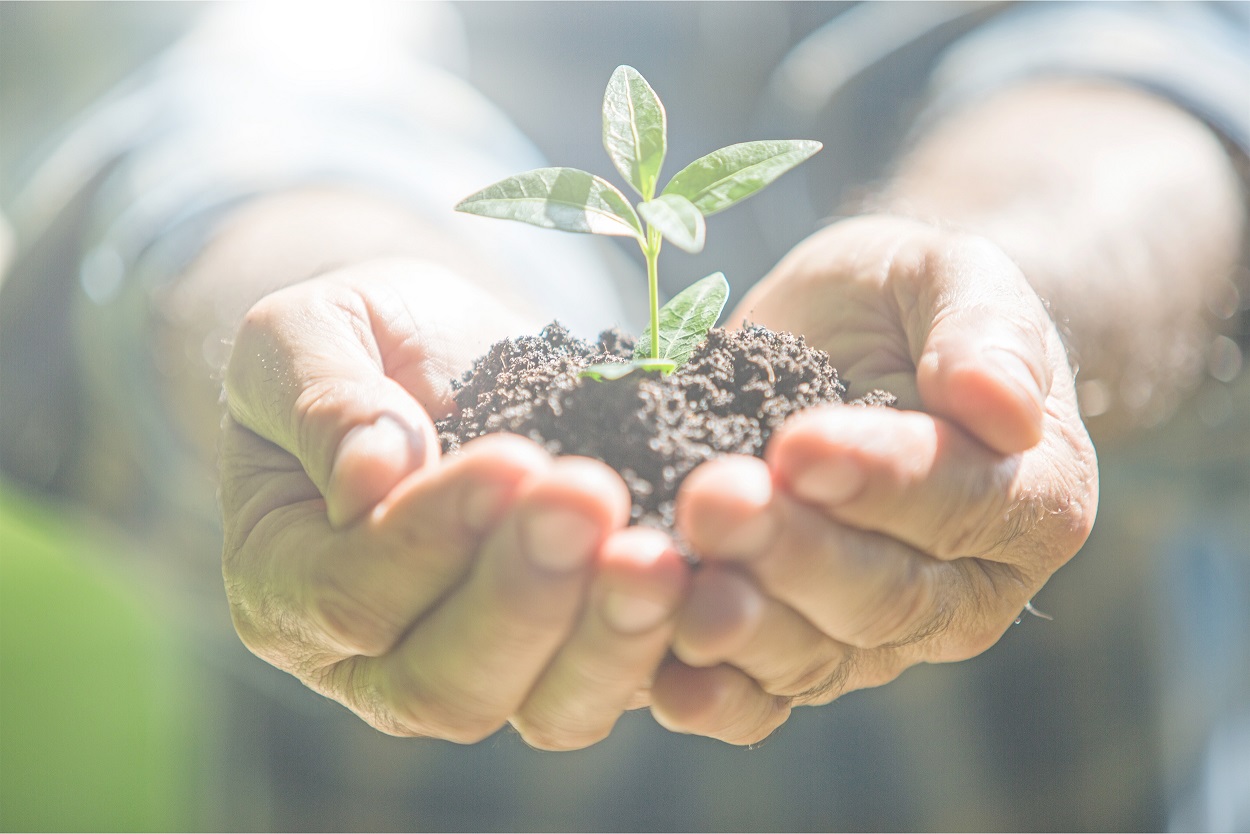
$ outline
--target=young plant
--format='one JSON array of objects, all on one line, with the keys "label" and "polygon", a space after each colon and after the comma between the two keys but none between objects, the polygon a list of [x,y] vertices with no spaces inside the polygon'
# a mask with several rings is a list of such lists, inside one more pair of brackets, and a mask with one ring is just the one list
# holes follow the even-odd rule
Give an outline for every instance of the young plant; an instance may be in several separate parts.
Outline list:
[{"label": "young plant", "polygon": [[740,143],[712,152],[682,169],[656,194],[667,147],[666,111],[653,89],[636,69],[621,65],[611,75],[603,101],[603,143],[617,171],[643,200],[634,207],[623,193],[605,179],[571,167],[543,168],[509,177],[466,198],[455,207],[459,211],[573,232],[633,237],[637,240],[646,261],[649,299],[649,325],[639,338],[632,363],[591,366],[584,374],[599,379],[616,379],[636,369],[671,372],[685,362],[718,318],[727,300],[729,288],[723,273],[714,273],[686,288],[661,309],[658,302],[658,257],[664,239],[686,252],[697,253],[704,247],[707,217],[744,200],[820,150],[820,142],[804,140],[771,140]]}]

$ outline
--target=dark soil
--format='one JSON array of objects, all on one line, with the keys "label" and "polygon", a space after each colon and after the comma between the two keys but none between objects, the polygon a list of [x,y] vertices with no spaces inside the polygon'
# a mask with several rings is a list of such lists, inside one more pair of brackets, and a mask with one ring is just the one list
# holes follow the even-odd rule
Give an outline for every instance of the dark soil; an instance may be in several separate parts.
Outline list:
[{"label": "dark soil", "polygon": [[[529,437],[554,454],[583,455],[603,460],[620,473],[633,494],[633,522],[672,529],[677,489],[687,474],[702,462],[726,453],[761,455],[772,432],[795,411],[817,405],[843,402],[847,390],[824,352],[806,346],[803,338],[752,325],[736,331],[713,329],[688,362],[669,377],[638,371],[610,383],[578,377],[587,364],[629,360],[634,341],[613,330],[602,333],[597,344],[578,340],[554,322],[537,335],[496,343],[456,385],[455,399],[462,411],[437,423],[444,451],[455,451],[461,444],[486,433],[506,431]],[[896,399],[886,392],[874,391],[850,404],[889,405]]]}]

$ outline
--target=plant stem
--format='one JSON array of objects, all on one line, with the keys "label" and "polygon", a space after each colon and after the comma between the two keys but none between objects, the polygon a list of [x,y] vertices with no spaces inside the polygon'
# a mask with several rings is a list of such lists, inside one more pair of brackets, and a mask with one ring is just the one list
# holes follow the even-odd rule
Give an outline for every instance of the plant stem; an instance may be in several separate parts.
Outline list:
[{"label": "plant stem", "polygon": [[643,250],[647,265],[650,312],[650,358],[656,359],[660,358],[658,283],[658,258],[662,242],[662,237],[656,229],[648,226],[647,231],[647,244]]}]

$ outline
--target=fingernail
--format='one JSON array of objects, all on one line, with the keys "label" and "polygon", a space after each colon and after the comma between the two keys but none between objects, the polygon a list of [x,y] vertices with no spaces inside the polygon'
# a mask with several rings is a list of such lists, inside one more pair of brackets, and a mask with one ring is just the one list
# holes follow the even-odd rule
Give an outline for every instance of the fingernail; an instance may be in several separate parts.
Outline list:
[{"label": "fingernail", "polygon": [[381,415],[372,423],[355,427],[344,436],[337,451],[335,463],[336,469],[347,453],[385,459],[399,463],[419,465],[424,457],[425,445],[423,435],[403,424],[391,415]]},{"label": "fingernail", "polygon": [[583,516],[568,510],[540,510],[523,520],[521,536],[527,557],[537,566],[554,571],[567,571],[580,567],[588,561],[601,536],[599,526]]},{"label": "fingernail", "polygon": [[1038,415],[1042,413],[1044,405],[1041,387],[1033,373],[1021,358],[1005,350],[991,349],[986,352],[985,359],[1009,385],[1015,389]]},{"label": "fingernail", "polygon": [[825,506],[837,506],[850,501],[861,493],[866,483],[866,475],[860,466],[844,457],[826,459],[811,463],[799,470],[790,480],[791,491],[798,498]]},{"label": "fingernail", "polygon": [[668,615],[668,607],[659,602],[618,591],[611,591],[604,597],[603,612],[608,622],[618,631],[628,634],[640,633],[651,629],[660,624]]},{"label": "fingernail", "polygon": [[351,521],[364,509],[381,499],[398,480],[421,466],[426,458],[425,437],[390,415],[381,415],[372,423],[355,427],[345,435],[336,452],[326,492],[327,507],[331,522],[336,526]]}]

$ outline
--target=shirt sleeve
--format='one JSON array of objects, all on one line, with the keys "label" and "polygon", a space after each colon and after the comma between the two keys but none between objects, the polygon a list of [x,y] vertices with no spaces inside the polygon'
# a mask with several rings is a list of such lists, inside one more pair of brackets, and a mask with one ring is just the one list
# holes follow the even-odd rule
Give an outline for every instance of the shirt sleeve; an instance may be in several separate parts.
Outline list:
[{"label": "shirt sleeve", "polygon": [[187,445],[175,435],[156,395],[160,374],[148,327],[155,294],[184,271],[236,207],[256,197],[304,187],[348,187],[403,204],[445,239],[504,265],[534,303],[583,337],[613,323],[627,323],[607,246],[588,235],[561,235],[453,212],[458,200],[506,176],[545,164],[537,148],[462,76],[466,53],[460,16],[449,3],[304,4],[210,3],[183,37],[79,117],[59,138],[8,209],[17,240],[15,264],[4,278],[3,339],[6,396],[0,411],[6,430],[0,438],[0,467],[41,488],[63,489],[63,479],[76,477],[74,457],[89,406],[92,422],[111,427],[111,443],[141,471],[147,484],[167,486],[189,466]]},{"label": "shirt sleeve", "polygon": [[1171,2],[1081,3],[1040,2],[1010,7],[955,42],[942,56],[930,77],[931,103],[921,120],[923,126],[935,117],[1010,84],[1041,77],[1096,77],[1130,84],[1167,98],[1206,122],[1243,153],[1250,153],[1250,3],[1175,3]]},{"label": "shirt sleeve", "polygon": [[556,239],[454,213],[451,208],[465,196],[505,176],[544,164],[540,153],[505,116],[451,68],[463,62],[459,21],[448,4],[378,4],[365,15],[342,4],[315,4],[298,10],[279,4],[225,4],[211,7],[188,36],[79,121],[30,189],[47,205],[58,184],[81,185],[105,167],[112,167],[92,199],[91,223],[84,238],[83,291],[95,302],[107,302],[137,267],[150,275],[174,275],[203,244],[220,216],[247,199],[305,185],[349,186],[400,201],[435,228],[486,253],[501,253],[543,308],[553,310],[575,327],[618,319],[617,298],[587,241]]}]

